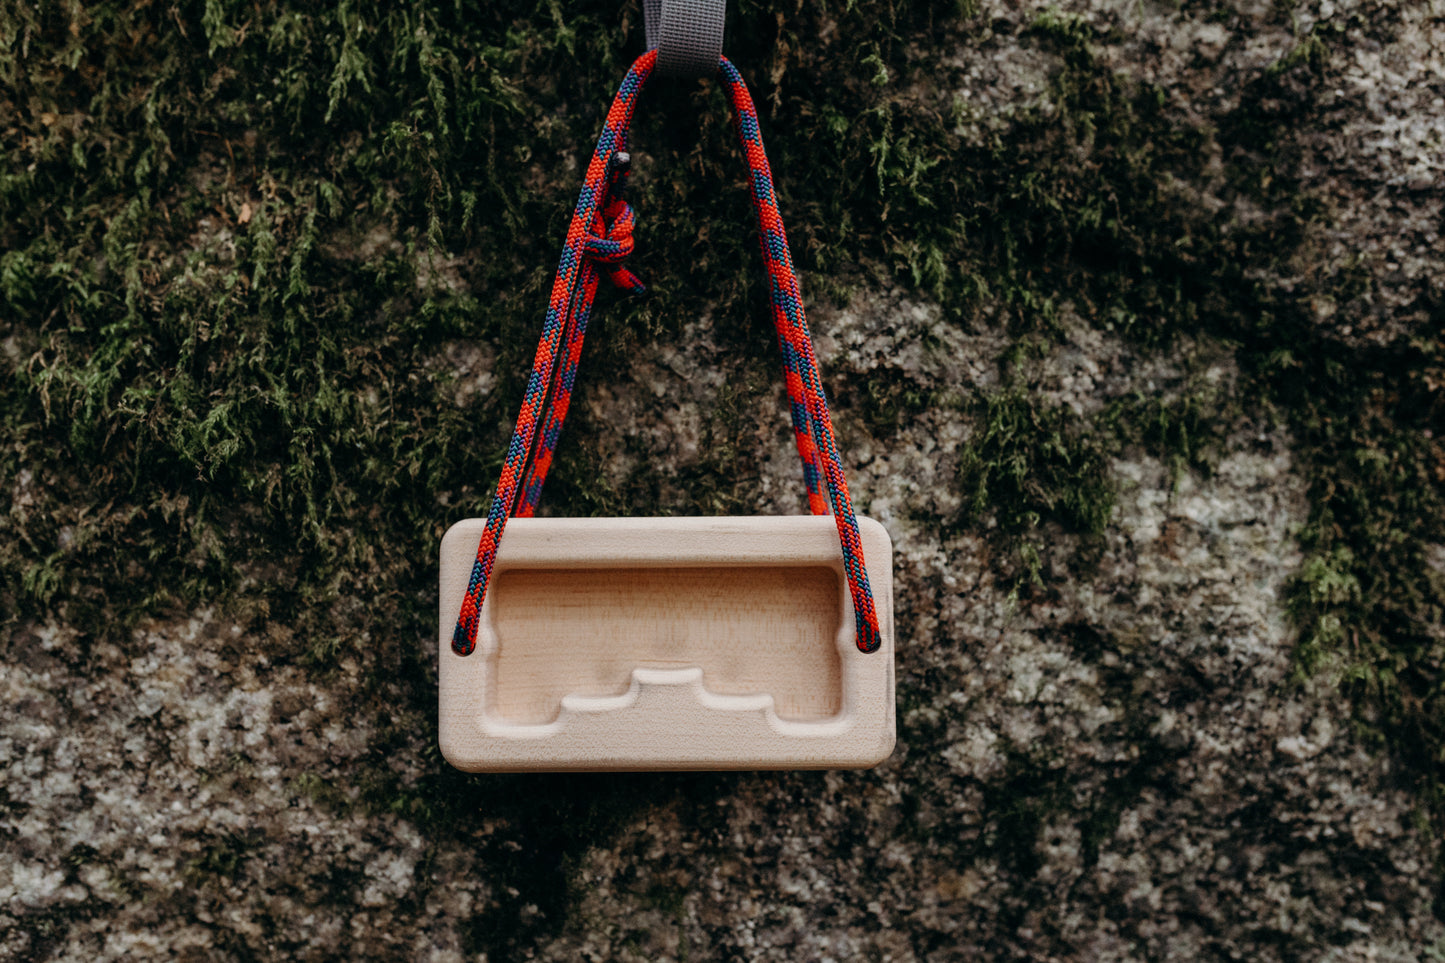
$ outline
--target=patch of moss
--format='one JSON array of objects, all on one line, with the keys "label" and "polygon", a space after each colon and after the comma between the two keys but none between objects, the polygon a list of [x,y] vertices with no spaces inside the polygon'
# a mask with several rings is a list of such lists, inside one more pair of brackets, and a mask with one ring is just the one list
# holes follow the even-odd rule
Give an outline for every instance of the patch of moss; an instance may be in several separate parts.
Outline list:
[{"label": "patch of moss", "polygon": [[1445,756],[1445,638],[1440,628],[1445,607],[1445,580],[1440,573],[1440,546],[1445,543],[1445,452],[1435,434],[1441,429],[1441,388],[1429,372],[1440,370],[1441,344],[1417,341],[1413,346],[1378,352],[1340,352],[1335,363],[1321,366],[1299,410],[1307,416],[1302,432],[1317,454],[1312,478],[1310,519],[1300,538],[1308,555],[1290,593],[1290,610],[1301,630],[1299,665],[1302,673],[1329,673],[1351,698],[1364,729],[1385,742],[1417,777],[1428,808],[1445,814],[1445,788],[1440,779]]},{"label": "patch of moss", "polygon": [[1175,486],[1187,471],[1208,478],[1225,450],[1227,431],[1239,421],[1239,401],[1218,386],[1196,381],[1183,386],[1182,390],[1171,396],[1147,396],[1137,391],[1113,404],[1099,420],[1114,430],[1114,437],[1124,444],[1133,444],[1169,465]]},{"label": "patch of moss", "polygon": [[1102,534],[1113,508],[1113,489],[1106,476],[1103,451],[1097,439],[1067,407],[1046,404],[1016,388],[1009,388],[982,399],[972,407],[975,431],[959,457],[958,480],[964,499],[962,521],[978,520],[995,529],[1015,547],[1022,562],[1021,581],[1039,583],[1041,526],[1052,522],[1067,532],[1094,535]]},{"label": "patch of moss", "polygon": [[[1443,427],[1440,374],[1445,347],[1439,338],[1445,307],[1437,284],[1422,291],[1415,308],[1425,318],[1383,343],[1356,345],[1335,333],[1369,316],[1372,281],[1355,263],[1329,276],[1315,276],[1298,290],[1277,294],[1259,307],[1271,326],[1239,329],[1242,353],[1264,395],[1285,414],[1310,480],[1311,516],[1300,537],[1308,557],[1293,585],[1288,606],[1301,632],[1297,661],[1301,672],[1336,679],[1353,706],[1360,731],[1386,745],[1402,763],[1427,812],[1445,819],[1445,724],[1445,637],[1439,629],[1445,596],[1437,555],[1445,536],[1445,460],[1436,437]],[[1279,137],[1278,129],[1311,124],[1319,113],[1319,96],[1336,84],[1328,46],[1345,27],[1386,42],[1392,24],[1355,18],[1312,36],[1253,85],[1228,133],[1250,152],[1238,175],[1240,183],[1302,225],[1326,215],[1295,173],[1294,149]],[[1322,303],[1334,306],[1334,318],[1324,321],[1316,308]]]}]

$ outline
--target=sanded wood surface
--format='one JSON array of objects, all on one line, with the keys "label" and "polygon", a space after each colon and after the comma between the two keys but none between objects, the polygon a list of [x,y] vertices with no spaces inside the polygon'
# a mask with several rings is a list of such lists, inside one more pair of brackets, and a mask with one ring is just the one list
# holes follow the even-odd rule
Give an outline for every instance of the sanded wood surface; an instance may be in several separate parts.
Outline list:
[{"label": "sanded wood surface", "polygon": [[546,723],[557,718],[565,695],[620,696],[630,688],[633,668],[701,667],[704,687],[717,694],[772,694],[780,719],[816,720],[837,715],[842,705],[840,658],[835,646],[846,584],[828,567],[761,566],[749,567],[586,569],[512,569],[498,577],[489,591],[497,643],[492,711],[512,723]]}]

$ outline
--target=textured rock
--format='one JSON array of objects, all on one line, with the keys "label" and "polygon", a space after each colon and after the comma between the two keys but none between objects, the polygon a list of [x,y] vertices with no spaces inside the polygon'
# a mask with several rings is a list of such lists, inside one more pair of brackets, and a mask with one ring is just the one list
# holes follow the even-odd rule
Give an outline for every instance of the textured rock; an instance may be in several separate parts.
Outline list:
[{"label": "textured rock", "polygon": [[[1392,755],[1362,736],[1334,680],[1298,672],[1287,594],[1302,563],[1311,481],[1285,417],[1235,404],[1247,379],[1230,342],[1201,333],[1149,347],[1059,306],[1055,334],[1022,352],[992,301],[961,325],[924,294],[877,285],[811,312],[858,508],[885,523],[895,543],[900,743],[890,761],[870,772],[471,777],[449,772],[434,749],[434,678],[378,651],[433,646],[428,634],[348,641],[319,666],[271,656],[297,641],[284,623],[262,632],[216,611],[144,622],[124,645],[99,641],[58,617],[7,628],[0,699],[0,956],[7,959],[832,960],[1430,960],[1445,952],[1438,839]],[[1181,123],[1212,132],[1255,84],[1291,82],[1274,67],[1313,36],[1340,89],[1311,108],[1312,124],[1272,135],[1322,206],[1286,275],[1261,278],[1265,286],[1328,290],[1343,270],[1369,278],[1353,302],[1319,296],[1315,320],[1328,339],[1366,346],[1430,331],[1425,291],[1440,273],[1445,123],[1445,22],[1432,4],[1304,3],[1288,18],[1263,2],[1216,9],[1102,1],[1064,5],[1091,29],[1108,69],[1168,91]],[[658,513],[742,505],[755,512],[797,511],[799,476],[772,363],[739,356],[721,318],[698,316],[673,343],[642,346],[621,376],[580,393],[566,443],[593,451],[602,488],[647,490]],[[1013,391],[1068,415],[1099,448],[1113,507],[1102,535],[1076,534],[1048,518],[1021,536],[1039,562],[1032,582],[991,516],[967,517],[959,455],[985,428],[977,401]],[[1030,38],[1030,26],[1059,7],[986,1],[958,50],[917,49],[963,71],[963,89],[909,92],[950,106],[966,144],[981,145],[1022,116],[1050,116],[1059,56]],[[1168,402],[1203,391],[1223,412],[1210,464],[1179,463],[1107,431],[1109,415],[1134,398]],[[498,389],[498,347],[457,342],[428,361],[460,408]],[[1169,186],[1187,204],[1246,222],[1269,215],[1227,186],[1219,142],[1198,180]],[[37,477],[26,469],[7,482],[12,515],[37,505]],[[418,275],[461,291],[463,260],[439,260]],[[219,223],[190,243],[212,255],[236,243]],[[892,422],[877,421],[879,384],[903,399]],[[371,248],[402,248],[379,228]],[[365,622],[338,604],[342,628]]]}]

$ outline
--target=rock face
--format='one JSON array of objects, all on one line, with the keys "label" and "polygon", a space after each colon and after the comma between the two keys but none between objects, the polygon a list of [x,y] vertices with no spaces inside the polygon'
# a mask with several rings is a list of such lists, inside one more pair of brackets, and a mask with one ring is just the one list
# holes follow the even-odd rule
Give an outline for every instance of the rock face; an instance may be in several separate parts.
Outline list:
[{"label": "rock face", "polygon": [[[1212,282],[1258,289],[1255,305],[1302,304],[1298,344],[1279,345],[1247,321],[1212,321],[1241,303],[1196,281],[1198,329],[1153,317],[1117,321],[1092,281],[1041,305],[994,283],[933,289],[900,271],[868,275],[810,313],[858,510],[884,523],[895,544],[899,742],[891,759],[871,772],[476,776],[451,772],[435,750],[433,532],[372,546],[363,531],[405,532],[415,519],[357,508],[335,541],[367,546],[344,558],[374,573],[323,595],[299,572],[332,557],[309,543],[247,550],[279,494],[235,481],[238,510],[212,538],[235,543],[236,579],[189,589],[117,531],[115,567],[87,550],[86,514],[142,504],[126,477],[104,506],[50,463],[2,461],[15,566],[0,686],[0,959],[838,960],[1433,960],[1445,954],[1438,814],[1417,756],[1440,752],[1433,707],[1409,737],[1392,702],[1349,682],[1362,637],[1439,639],[1439,594],[1423,599],[1417,621],[1364,626],[1321,662],[1301,661],[1302,618],[1361,603],[1357,568],[1335,595],[1300,574],[1342,550],[1318,542],[1325,473],[1318,421],[1291,392],[1318,349],[1388,366],[1371,353],[1411,344],[1420,421],[1368,422],[1417,436],[1422,492],[1445,480],[1433,426],[1441,419],[1438,342],[1445,162],[1445,16],[1432,4],[986,3],[909,26],[891,70],[922,77],[889,102],[947,117],[957,158],[1065,123],[1085,49],[1093,84],[1165,104],[1160,130],[1188,133],[1192,162],[1145,170],[1165,212],[1228,240],[1292,216],[1288,247]],[[796,512],[800,483],[773,363],[715,315],[700,312],[671,336],[591,360],[561,452],[594,478],[560,477],[562,506],[597,513]],[[448,329],[419,356],[438,406],[486,414],[497,445],[527,351],[493,329],[474,340]],[[135,624],[76,590],[40,591],[29,551],[140,584]],[[4,330],[7,365],[18,373],[52,364],[44,312],[21,305]],[[1163,142],[1123,138],[1099,110],[1064,150],[1070,177],[1103,168],[1108,137],[1146,156]],[[422,258],[405,284],[468,297],[479,252]],[[375,223],[324,255],[339,273],[413,251]],[[429,424],[379,364],[354,416]],[[1081,264],[1122,291],[1146,282],[1104,254],[1043,248],[1038,270]],[[448,480],[422,496],[441,526],[478,505],[491,475],[471,488]],[[14,451],[66,435],[15,389]],[[169,240],[196,252],[184,272],[229,271],[215,231]],[[1422,494],[1405,528],[1434,539],[1436,502]],[[222,559],[193,523],[169,550]],[[1252,170],[1292,181],[1288,196],[1242,187]],[[1438,594],[1440,549],[1410,555]],[[1440,672],[1429,656],[1405,654],[1397,674]],[[1119,191],[1094,215],[1104,224],[1133,202]],[[1002,250],[987,222],[956,229]],[[1176,257],[1213,265],[1191,234]],[[799,247],[813,234],[805,213],[789,222]],[[105,476],[102,459],[70,466]],[[1270,368],[1286,346],[1303,356]]]}]

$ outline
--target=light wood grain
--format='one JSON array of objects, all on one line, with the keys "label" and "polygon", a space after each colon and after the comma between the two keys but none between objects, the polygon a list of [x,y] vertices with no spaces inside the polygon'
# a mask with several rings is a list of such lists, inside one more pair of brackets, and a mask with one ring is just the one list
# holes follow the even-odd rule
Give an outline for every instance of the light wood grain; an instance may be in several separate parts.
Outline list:
[{"label": "light wood grain", "polygon": [[462,658],[450,650],[450,637],[485,520],[461,521],[446,534],[441,550],[440,739],[444,755],[457,767],[474,771],[598,769],[856,767],[875,765],[892,750],[894,722],[891,543],[878,522],[858,519],[882,633],[881,650],[867,655],[856,650],[853,618],[833,519],[804,516],[771,518],[513,519],[497,558],[474,653]]},{"label": "light wood grain", "polygon": [[491,711],[510,722],[538,724],[554,721],[567,694],[620,696],[630,688],[633,668],[701,667],[703,686],[720,695],[772,694],[780,719],[813,720],[836,716],[842,704],[840,659],[835,644],[841,617],[840,593],[847,588],[835,571],[823,566],[751,566],[747,567],[582,569],[510,569],[495,579],[490,591],[497,645]]}]

